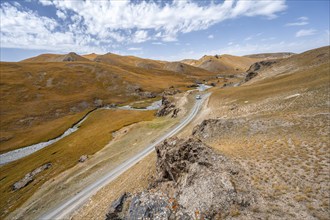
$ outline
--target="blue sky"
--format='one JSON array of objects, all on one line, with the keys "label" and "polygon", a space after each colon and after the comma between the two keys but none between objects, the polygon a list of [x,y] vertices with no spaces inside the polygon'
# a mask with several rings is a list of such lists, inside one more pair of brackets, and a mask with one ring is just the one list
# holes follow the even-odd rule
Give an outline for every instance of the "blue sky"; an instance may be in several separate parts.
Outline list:
[{"label": "blue sky", "polygon": [[257,0],[253,1],[245,0],[221,1],[185,1],[181,0],[163,1],[125,1],[121,0],[111,1],[81,1],[49,0],[9,1],[1,0],[0,25],[1,32],[0,41],[1,54],[0,61],[17,61],[43,53],[67,53],[73,51],[79,54],[94,53],[102,54],[109,52],[125,55],[134,55],[147,58],[165,60],[179,60],[189,58],[199,58],[204,55],[225,54],[242,55],[269,52],[302,52],[306,50],[329,45],[329,0],[313,1]]}]

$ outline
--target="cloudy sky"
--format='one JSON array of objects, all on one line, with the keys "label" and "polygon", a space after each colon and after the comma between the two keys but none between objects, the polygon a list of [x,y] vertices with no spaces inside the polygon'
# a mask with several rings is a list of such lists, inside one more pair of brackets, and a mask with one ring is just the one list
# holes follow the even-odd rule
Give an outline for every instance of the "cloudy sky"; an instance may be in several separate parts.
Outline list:
[{"label": "cloudy sky", "polygon": [[299,52],[322,46],[329,45],[329,1],[304,0],[300,1],[268,0],[196,1],[173,0],[169,1],[139,1],[114,0],[110,1],[47,0],[11,1],[1,0],[0,18],[1,40],[1,61],[16,61],[43,53],[65,53],[73,51],[82,54],[95,52],[101,54],[109,52],[125,55],[134,55],[148,58],[166,60],[178,60],[186,58],[198,58],[206,54],[226,54],[241,55],[266,52],[278,52],[282,51]]}]

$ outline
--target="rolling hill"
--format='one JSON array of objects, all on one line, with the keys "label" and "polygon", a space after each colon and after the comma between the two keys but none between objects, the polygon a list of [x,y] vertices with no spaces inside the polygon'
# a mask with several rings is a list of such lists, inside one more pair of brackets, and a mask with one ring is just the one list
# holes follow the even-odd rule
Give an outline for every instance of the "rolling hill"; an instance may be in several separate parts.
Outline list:
[{"label": "rolling hill", "polygon": [[278,53],[268,53],[252,54],[243,56],[243,57],[254,58],[266,60],[272,59],[276,59],[287,58],[295,54],[296,53],[286,52],[280,52]]},{"label": "rolling hill", "polygon": [[[0,111],[2,117],[0,143],[0,152],[3,152],[47,140],[58,136],[76,121],[78,116],[101,105],[114,104],[122,104],[153,97],[172,86],[184,90],[197,80],[207,80],[215,75],[213,73],[194,67],[185,64],[156,61],[129,56],[121,56],[113,54],[100,55],[92,54],[81,56],[74,53],[70,53],[66,55],[45,54],[15,63],[5,62],[0,62],[1,74],[1,84],[0,91],[2,95]],[[94,58],[94,62],[84,57]],[[75,62],[65,62],[69,60]],[[54,129],[46,129],[51,127]]]},{"label": "rolling hill", "polygon": [[199,59],[200,60],[195,60],[191,59],[183,60],[180,62],[196,67],[201,68],[214,73],[219,74],[232,74],[245,72],[252,64],[260,60],[259,58],[255,58],[243,57],[228,55],[222,55],[208,56],[206,55]]},{"label": "rolling hill", "polygon": [[93,53],[90,54],[86,54],[81,56],[92,61],[98,56],[99,56],[99,54]]},{"label": "rolling hill", "polygon": [[[211,96],[207,108],[208,112],[204,114],[204,118],[194,130],[195,136],[223,154],[236,159],[251,173],[247,175],[255,190],[255,194],[262,195],[263,201],[255,204],[249,211],[252,215],[262,219],[275,215],[283,219],[327,219],[329,215],[329,158],[330,154],[329,123],[329,93],[330,71],[329,46],[327,46],[291,56],[287,58],[278,60],[270,65],[260,66],[257,76],[241,86],[215,90]],[[248,215],[240,214],[243,218]]]},{"label": "rolling hill", "polygon": [[73,52],[70,52],[70,53],[62,55],[60,54],[42,54],[38,56],[26,59],[21,61],[22,62],[65,62],[78,61],[85,62],[90,60]]},{"label": "rolling hill", "polygon": [[127,66],[140,67],[146,69],[162,69],[163,65],[164,62],[147,59],[145,59],[133,56],[123,56],[111,53],[106,53],[108,54],[100,55],[94,58],[94,61],[99,62],[120,66]]},{"label": "rolling hill", "polygon": [[255,72],[256,76],[250,83],[275,76],[279,75],[288,74],[299,70],[301,71],[307,69],[313,68],[316,66],[329,62],[330,46],[325,46],[327,47],[323,47],[316,49],[311,50],[303,53],[291,55],[287,58],[272,60],[265,61],[252,65],[248,72]]}]

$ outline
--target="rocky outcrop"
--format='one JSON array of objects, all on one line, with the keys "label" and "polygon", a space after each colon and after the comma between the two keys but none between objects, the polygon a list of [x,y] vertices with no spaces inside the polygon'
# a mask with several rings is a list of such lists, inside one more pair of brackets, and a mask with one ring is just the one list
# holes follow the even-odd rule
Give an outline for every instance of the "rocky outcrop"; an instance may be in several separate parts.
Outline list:
[{"label": "rocky outcrop", "polygon": [[171,117],[174,118],[176,118],[181,109],[178,108],[174,109],[174,110]]},{"label": "rocky outcrop", "polygon": [[88,158],[88,156],[87,155],[83,155],[79,158],[78,162],[82,163],[86,161]]},{"label": "rocky outcrop", "polygon": [[135,86],[129,85],[127,88],[127,92],[131,95],[140,97],[141,98],[154,98],[158,95],[157,94],[152,92],[146,91],[144,91],[141,87],[137,86]]},{"label": "rocky outcrop", "polygon": [[181,109],[176,108],[175,104],[172,102],[170,100],[167,96],[163,96],[162,99],[162,105],[158,110],[156,113],[156,116],[159,117],[166,116],[172,113],[172,115],[171,117],[175,118],[180,110]]},{"label": "rocky outcrop", "polygon": [[244,80],[246,82],[257,76],[259,71],[264,68],[269,67],[276,63],[278,61],[272,60],[268,60],[270,61],[263,61],[257,62],[250,66],[250,67],[247,72],[247,74]]},{"label": "rocky outcrop", "polygon": [[22,179],[13,184],[12,188],[15,192],[16,191],[27,186],[29,184],[34,180],[36,175],[47,169],[49,169],[52,165],[51,163],[47,163],[37,168],[31,172],[27,173]]},{"label": "rocky outcrop", "polygon": [[180,90],[173,87],[169,87],[171,88],[164,90],[163,95],[164,96],[171,96],[181,92]]},{"label": "rocky outcrop", "polygon": [[246,76],[244,80],[246,82],[257,76],[259,74],[256,72],[249,72]]},{"label": "rocky outcrop", "polygon": [[124,193],[116,200],[112,203],[109,211],[106,216],[106,220],[122,219],[120,218],[120,214],[123,210],[123,207],[124,203],[127,199],[129,196],[129,194],[125,193]]},{"label": "rocky outcrop", "polygon": [[157,159],[155,180],[148,190],[143,192],[131,195],[123,207],[128,207],[120,212],[121,219],[215,219],[224,218],[229,215],[233,209],[243,211],[256,202],[256,198],[248,182],[245,178],[245,170],[238,164],[225,156],[217,154],[209,147],[199,140],[194,138],[186,140],[172,138],[165,141],[156,147]]}]

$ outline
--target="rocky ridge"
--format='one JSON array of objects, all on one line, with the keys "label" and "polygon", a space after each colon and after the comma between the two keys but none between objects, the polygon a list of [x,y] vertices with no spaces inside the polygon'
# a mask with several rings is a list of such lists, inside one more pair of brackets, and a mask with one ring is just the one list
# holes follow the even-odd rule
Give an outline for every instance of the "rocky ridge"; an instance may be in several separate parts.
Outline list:
[{"label": "rocky ridge", "polygon": [[171,138],[166,140],[156,147],[157,159],[155,179],[147,190],[134,194],[125,194],[113,202],[106,219],[217,219],[236,214],[234,212],[243,212],[253,204],[257,202],[257,195],[254,194],[249,182],[245,180],[244,174],[246,171],[236,162],[222,155],[217,154],[213,150],[198,139],[192,138],[186,140],[175,138]]}]

